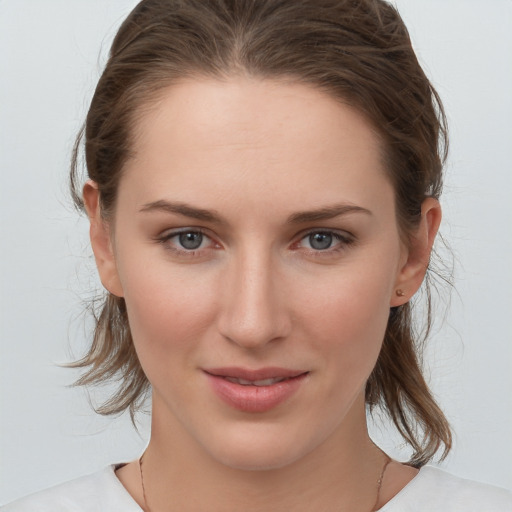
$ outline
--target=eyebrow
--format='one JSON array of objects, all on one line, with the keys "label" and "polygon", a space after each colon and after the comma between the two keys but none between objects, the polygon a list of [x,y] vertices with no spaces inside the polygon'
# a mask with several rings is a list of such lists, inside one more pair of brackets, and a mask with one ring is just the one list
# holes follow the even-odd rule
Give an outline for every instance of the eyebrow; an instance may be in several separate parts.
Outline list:
[{"label": "eyebrow", "polygon": [[354,213],[363,213],[371,216],[372,212],[365,208],[356,205],[346,204],[338,204],[336,205],[329,206],[314,210],[298,212],[290,216],[287,221],[290,224],[298,224],[332,219],[339,216]]},{"label": "eyebrow", "polygon": [[217,212],[209,210],[194,207],[190,205],[180,202],[172,202],[165,200],[158,200],[145,205],[139,210],[142,212],[151,212],[158,211],[176,214],[196,219],[201,221],[219,224],[226,224],[226,222]]},{"label": "eyebrow", "polygon": [[[202,209],[180,202],[173,202],[165,200],[158,200],[146,204],[139,210],[142,212],[153,212],[157,211],[180,215],[206,222],[218,224],[228,224],[215,210]],[[347,204],[338,204],[308,211],[297,212],[289,216],[287,220],[287,224],[298,224],[332,219],[339,216],[354,213],[360,213],[372,215],[371,211],[365,208],[355,205]]]}]

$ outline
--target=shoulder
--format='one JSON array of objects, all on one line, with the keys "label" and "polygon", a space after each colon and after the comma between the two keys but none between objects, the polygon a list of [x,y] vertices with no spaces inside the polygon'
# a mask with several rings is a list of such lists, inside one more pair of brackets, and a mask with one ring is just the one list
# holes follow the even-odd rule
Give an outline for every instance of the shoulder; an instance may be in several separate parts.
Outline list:
[{"label": "shoulder", "polygon": [[109,466],[103,470],[33,494],[0,508],[0,512],[91,512],[101,510],[107,510],[111,512],[121,511],[126,512],[141,512],[140,508],[124,488],[114,473],[114,466]]},{"label": "shoulder", "polygon": [[422,468],[418,474],[404,489],[382,508],[379,512],[475,512],[491,511],[496,512],[512,512],[512,493],[504,489],[460,478],[434,467],[427,466]]}]

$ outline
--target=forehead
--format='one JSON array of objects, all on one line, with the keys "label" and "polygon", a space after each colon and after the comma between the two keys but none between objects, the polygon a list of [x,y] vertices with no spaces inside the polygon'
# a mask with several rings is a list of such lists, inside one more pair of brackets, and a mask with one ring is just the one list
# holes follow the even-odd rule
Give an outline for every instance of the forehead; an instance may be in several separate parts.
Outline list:
[{"label": "forehead", "polygon": [[199,79],[180,82],[165,89],[156,103],[139,118],[135,130],[133,158],[127,162],[121,185],[144,177],[144,193],[152,197],[164,193],[180,193],[182,201],[199,200],[207,202],[236,190],[237,186],[250,187],[256,194],[246,199],[263,206],[266,201],[262,194],[266,192],[269,203],[285,192],[299,201],[307,199],[314,202],[346,200],[350,202],[371,201],[368,193],[370,188],[390,187],[381,163],[379,139],[369,123],[355,109],[308,85],[241,77],[223,81]]}]

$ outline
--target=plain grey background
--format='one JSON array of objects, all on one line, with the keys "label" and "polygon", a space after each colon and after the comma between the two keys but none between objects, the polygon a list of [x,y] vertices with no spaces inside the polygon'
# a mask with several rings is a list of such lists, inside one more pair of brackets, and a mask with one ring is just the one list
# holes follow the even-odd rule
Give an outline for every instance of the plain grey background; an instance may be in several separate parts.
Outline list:
[{"label": "plain grey background", "polygon": [[[66,189],[66,176],[73,140],[85,116],[87,105],[115,30],[136,2],[132,0],[0,0],[0,346],[0,503],[117,462],[136,458],[146,444],[149,416],[141,417],[140,435],[134,431],[128,418],[102,419],[91,412],[85,391],[67,387],[77,374],[56,365],[81,352],[88,337],[82,302],[99,288],[87,240],[87,223],[72,210]],[[456,287],[449,306],[442,302],[438,309],[438,323],[429,345],[426,362],[431,384],[455,429],[455,449],[443,466],[455,474],[512,488],[512,322],[512,227],[512,0],[400,0],[396,3],[406,21],[421,62],[444,100],[451,127],[451,154],[447,169],[442,232],[452,246],[456,260]],[[398,457],[405,455],[395,436],[388,437],[385,429],[373,428],[375,438]]]}]

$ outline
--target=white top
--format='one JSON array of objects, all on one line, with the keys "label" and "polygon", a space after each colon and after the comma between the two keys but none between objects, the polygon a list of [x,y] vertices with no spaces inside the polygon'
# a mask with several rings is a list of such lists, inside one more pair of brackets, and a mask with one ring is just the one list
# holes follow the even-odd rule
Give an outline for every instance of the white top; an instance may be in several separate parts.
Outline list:
[{"label": "white top", "polygon": [[[418,474],[407,486],[382,508],[378,512],[512,512],[512,493],[499,488],[458,478],[431,466],[421,468]],[[143,512],[117,478],[114,471],[116,466],[110,466],[101,471],[34,494],[0,508],[0,512],[97,512],[101,511],[116,512]]]}]

